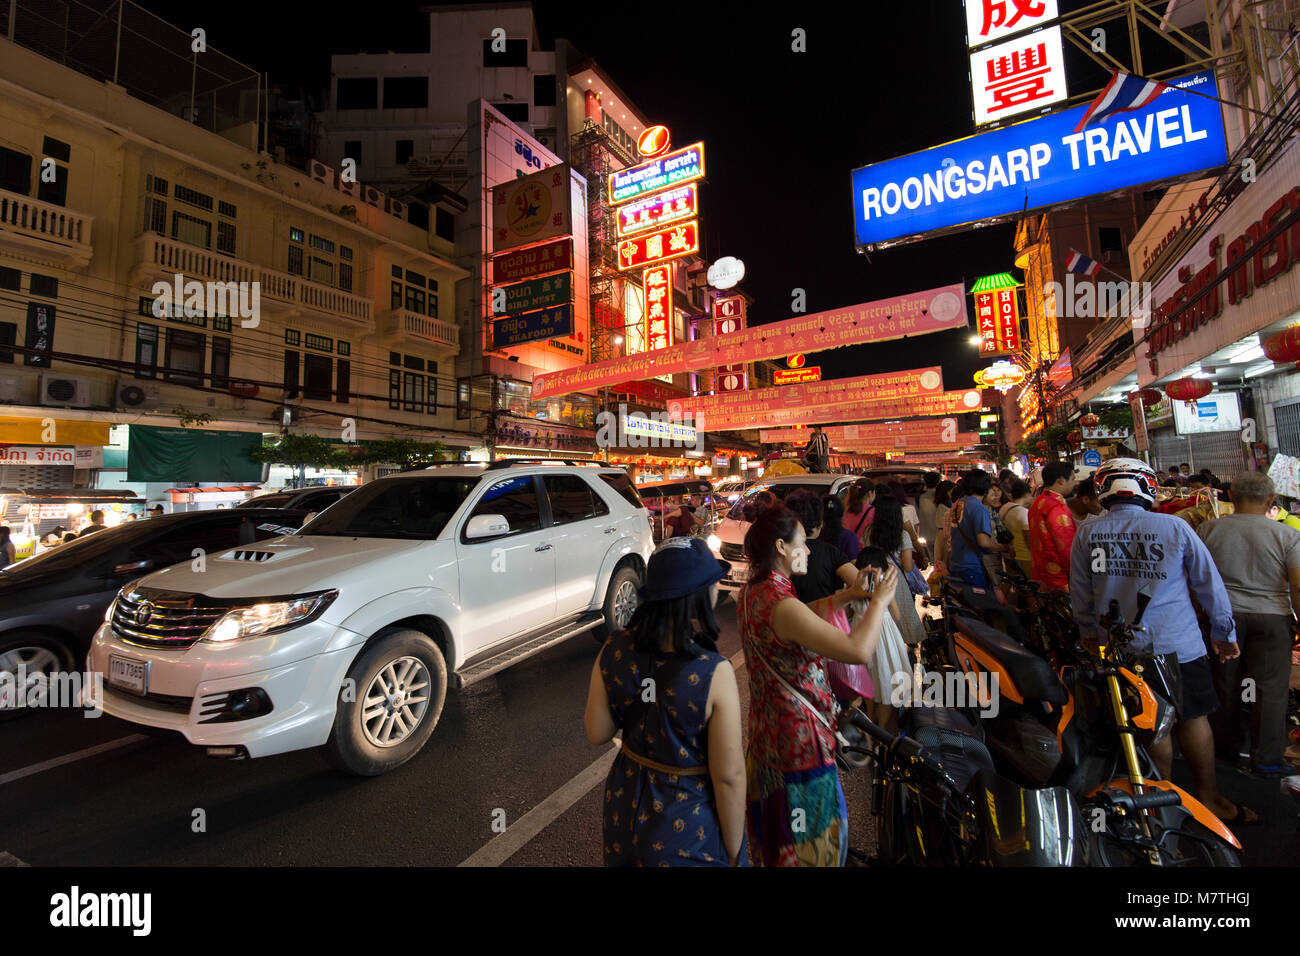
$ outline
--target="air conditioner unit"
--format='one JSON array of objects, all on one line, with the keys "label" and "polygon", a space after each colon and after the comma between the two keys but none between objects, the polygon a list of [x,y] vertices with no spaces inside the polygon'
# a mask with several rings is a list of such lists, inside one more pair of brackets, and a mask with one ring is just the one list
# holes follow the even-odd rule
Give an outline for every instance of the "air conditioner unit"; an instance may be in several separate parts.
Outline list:
[{"label": "air conditioner unit", "polygon": [[308,161],[308,174],[311,179],[329,186],[333,186],[335,179],[335,173],[334,169],[317,160],[313,159]]},{"label": "air conditioner unit", "polygon": [[67,407],[87,407],[91,404],[90,395],[90,382],[88,378],[52,373],[41,373],[39,380],[39,404],[46,406]]},{"label": "air conditioner unit", "polygon": [[29,404],[24,399],[24,386],[29,380],[17,375],[0,377],[0,404]]},{"label": "air conditioner unit", "polygon": [[384,205],[384,193],[375,187],[371,186],[363,186],[361,190],[361,197],[363,202],[369,205],[377,207],[382,209]]},{"label": "air conditioner unit", "polygon": [[118,393],[118,400],[121,405],[130,408],[150,408],[157,407],[161,399],[161,390],[157,385],[149,384],[129,384],[121,387]]},{"label": "air conditioner unit", "polygon": [[387,201],[387,211],[392,215],[400,219],[406,220],[407,203],[389,197]]},{"label": "air conditioner unit", "polygon": [[351,197],[356,198],[360,198],[361,188],[360,183],[355,180],[349,181],[343,181],[341,178],[337,183],[336,188],[341,192]]}]

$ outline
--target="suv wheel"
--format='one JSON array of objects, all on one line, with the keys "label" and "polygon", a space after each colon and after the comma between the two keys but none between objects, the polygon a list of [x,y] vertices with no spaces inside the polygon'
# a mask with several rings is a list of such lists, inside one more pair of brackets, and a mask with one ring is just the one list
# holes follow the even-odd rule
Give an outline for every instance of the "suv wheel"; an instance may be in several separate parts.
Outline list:
[{"label": "suv wheel", "polygon": [[638,589],[641,583],[639,573],[632,567],[625,566],[618,569],[611,578],[604,606],[605,623],[593,631],[597,640],[603,642],[611,633],[626,627],[639,603]]},{"label": "suv wheel", "polygon": [[[71,670],[74,665],[71,652],[62,642],[46,634],[20,632],[0,637],[0,672],[14,675],[7,680],[0,681],[0,721],[15,719],[24,715],[29,689],[42,676],[47,679],[55,672]],[[26,676],[25,686],[20,688],[16,684],[21,667]]]},{"label": "suv wheel", "polygon": [[355,692],[339,702],[333,729],[325,747],[327,757],[337,768],[359,776],[377,776],[401,765],[421,751],[437,724],[446,697],[447,675],[443,653],[426,634],[412,629],[401,629],[385,635],[357,659],[347,675]]}]

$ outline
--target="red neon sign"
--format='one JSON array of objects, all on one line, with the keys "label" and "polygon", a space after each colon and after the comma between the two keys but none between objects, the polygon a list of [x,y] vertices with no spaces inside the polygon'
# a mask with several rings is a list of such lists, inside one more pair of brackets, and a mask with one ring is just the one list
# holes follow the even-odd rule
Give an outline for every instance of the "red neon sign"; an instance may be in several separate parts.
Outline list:
[{"label": "red neon sign", "polygon": [[648,128],[639,135],[636,146],[638,153],[642,156],[648,158],[655,158],[667,152],[671,145],[668,127],[661,125],[657,125]]},{"label": "red neon sign", "polygon": [[671,295],[671,265],[648,267],[643,274],[642,281],[645,305],[645,337],[647,352],[672,346]]},{"label": "red neon sign", "polygon": [[699,246],[698,220],[691,221],[633,238],[622,240],[618,245],[619,270],[627,270],[668,261],[698,252]]},{"label": "red neon sign", "polygon": [[675,221],[691,217],[697,214],[697,185],[691,184],[621,206],[616,209],[618,220],[618,233],[620,237],[640,232]]}]

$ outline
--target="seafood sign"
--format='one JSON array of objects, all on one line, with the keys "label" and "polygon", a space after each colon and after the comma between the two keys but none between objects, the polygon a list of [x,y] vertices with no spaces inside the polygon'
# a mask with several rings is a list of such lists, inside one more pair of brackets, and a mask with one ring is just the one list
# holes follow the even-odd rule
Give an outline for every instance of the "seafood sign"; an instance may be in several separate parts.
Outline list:
[{"label": "seafood sign", "polygon": [[704,368],[782,358],[797,353],[812,353],[844,346],[883,341],[964,327],[969,324],[964,285],[957,284],[797,317],[780,322],[751,327],[729,335],[680,343],[663,349],[620,357],[602,362],[537,375],[533,382],[533,398],[542,398]]}]

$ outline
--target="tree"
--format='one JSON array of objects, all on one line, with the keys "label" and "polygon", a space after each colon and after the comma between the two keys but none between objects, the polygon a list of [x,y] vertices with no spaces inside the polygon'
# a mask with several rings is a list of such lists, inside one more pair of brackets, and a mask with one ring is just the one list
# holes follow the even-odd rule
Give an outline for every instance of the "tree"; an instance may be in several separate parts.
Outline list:
[{"label": "tree", "polygon": [[289,465],[297,470],[299,485],[305,480],[305,468],[309,466],[320,468],[340,465],[339,446],[319,436],[307,434],[301,435],[286,433],[273,443],[262,445],[252,451],[251,456],[253,460],[261,463]]}]

